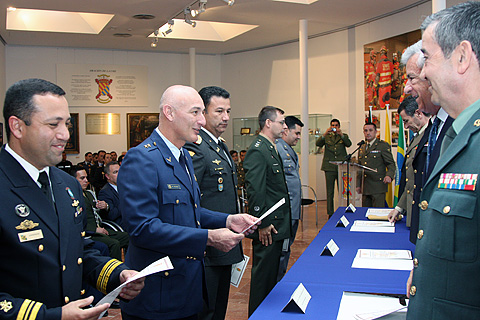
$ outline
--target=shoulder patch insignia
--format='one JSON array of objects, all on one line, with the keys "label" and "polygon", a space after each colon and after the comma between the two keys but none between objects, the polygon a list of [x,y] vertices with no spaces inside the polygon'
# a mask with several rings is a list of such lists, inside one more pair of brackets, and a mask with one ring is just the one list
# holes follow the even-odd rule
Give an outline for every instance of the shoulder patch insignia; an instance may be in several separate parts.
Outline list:
[{"label": "shoulder patch insignia", "polygon": [[195,154],[195,152],[189,150],[188,152],[191,157],[193,157]]},{"label": "shoulder patch insignia", "polygon": [[474,123],[474,126],[479,127],[480,125],[480,119],[476,119]]},{"label": "shoulder patch insignia", "polygon": [[202,143],[202,138],[199,134],[196,142],[195,140],[195,144],[199,144],[198,145]]}]

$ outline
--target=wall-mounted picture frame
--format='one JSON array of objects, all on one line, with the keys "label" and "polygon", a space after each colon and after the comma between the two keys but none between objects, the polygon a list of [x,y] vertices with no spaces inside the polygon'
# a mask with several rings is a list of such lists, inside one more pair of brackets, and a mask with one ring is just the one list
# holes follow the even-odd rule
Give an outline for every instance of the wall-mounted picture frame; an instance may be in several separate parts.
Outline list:
[{"label": "wall-mounted picture frame", "polygon": [[136,146],[148,137],[150,136],[154,129],[158,126],[159,120],[159,113],[127,113],[127,128],[128,132],[127,137],[127,148],[129,149]]},{"label": "wall-mounted picture frame", "polygon": [[80,152],[79,139],[79,114],[77,113],[71,113],[70,116],[71,116],[70,123],[68,127],[69,133],[70,133],[70,137],[65,147],[65,152],[68,154],[77,154]]},{"label": "wall-mounted picture frame", "polygon": [[249,135],[251,131],[251,128],[243,127],[245,128],[241,128],[241,130],[240,134],[243,135]]}]

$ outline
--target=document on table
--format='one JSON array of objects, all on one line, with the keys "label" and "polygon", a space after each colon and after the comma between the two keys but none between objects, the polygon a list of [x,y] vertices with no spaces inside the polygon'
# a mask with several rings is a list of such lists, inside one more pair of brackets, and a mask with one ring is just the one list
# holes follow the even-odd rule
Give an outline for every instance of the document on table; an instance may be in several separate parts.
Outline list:
[{"label": "document on table", "polygon": [[366,217],[371,220],[388,220],[388,214],[393,210],[389,208],[369,208],[366,213]]},{"label": "document on table", "polygon": [[244,233],[254,226],[257,223],[262,220],[269,215],[278,208],[285,203],[285,198],[283,198],[280,200],[268,210],[254,223],[242,231],[241,233]]},{"label": "document on table", "polygon": [[[117,297],[123,287],[129,283],[143,277],[156,273],[163,271],[172,269],[174,268],[168,256],[155,261],[134,276],[130,278],[122,284],[108,294],[98,302],[95,306],[97,306],[106,303],[112,304],[112,303]],[[98,320],[102,318],[105,312],[103,312],[98,318]]]},{"label": "document on table", "polygon": [[374,294],[361,293],[347,292],[343,292],[342,298],[337,316],[337,320],[371,320],[381,318],[383,319],[394,320],[406,319],[406,315],[407,307],[400,304],[399,298]]},{"label": "document on table", "polygon": [[410,250],[388,250],[366,249],[358,249],[356,256],[352,264],[352,268],[376,269],[391,270],[403,270],[407,271],[413,268],[412,254]]},{"label": "document on table", "polygon": [[350,230],[350,231],[359,232],[373,232],[394,233],[395,231],[395,226],[393,222],[383,221],[374,221],[360,220],[356,220],[353,224]]}]

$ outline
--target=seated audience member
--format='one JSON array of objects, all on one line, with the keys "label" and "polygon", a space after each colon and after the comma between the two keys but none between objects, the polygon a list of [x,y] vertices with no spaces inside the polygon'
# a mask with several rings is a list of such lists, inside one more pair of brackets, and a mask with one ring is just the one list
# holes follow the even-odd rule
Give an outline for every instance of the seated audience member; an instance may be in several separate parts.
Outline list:
[{"label": "seated audience member", "polygon": [[121,248],[128,248],[129,238],[127,232],[119,232],[105,229],[102,225],[102,221],[97,211],[99,209],[104,209],[108,206],[105,201],[97,201],[93,192],[87,191],[88,181],[86,171],[81,167],[74,167],[70,173],[76,178],[82,187],[85,204],[85,209],[87,217],[87,224],[86,229],[87,235],[91,236],[91,240],[98,241],[105,243],[108,247],[112,258],[122,261]]},{"label": "seated audience member", "polygon": [[120,167],[117,161],[111,161],[105,165],[104,171],[107,182],[103,188],[100,191],[97,198],[101,201],[105,201],[107,205],[105,209],[101,211],[102,217],[106,219],[110,220],[116,223],[121,226],[121,221],[122,219],[119,204],[119,196],[117,188],[117,178]]}]

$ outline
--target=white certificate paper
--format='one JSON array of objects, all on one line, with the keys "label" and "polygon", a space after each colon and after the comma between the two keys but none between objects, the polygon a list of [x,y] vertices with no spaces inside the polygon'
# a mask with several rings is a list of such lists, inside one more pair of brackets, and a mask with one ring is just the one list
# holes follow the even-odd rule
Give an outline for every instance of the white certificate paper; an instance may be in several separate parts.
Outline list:
[{"label": "white certificate paper", "polygon": [[[107,303],[111,305],[118,295],[123,287],[129,283],[143,277],[156,273],[167,270],[173,269],[173,266],[168,256],[155,261],[151,264],[116,288],[99,301],[95,306]],[[102,318],[105,312],[99,315],[98,319]]]},{"label": "white certificate paper", "polygon": [[255,225],[260,221],[261,221],[266,217],[285,203],[285,198],[283,198],[280,200],[268,210],[257,220],[251,225],[242,231],[241,233],[245,233],[247,231]]}]

